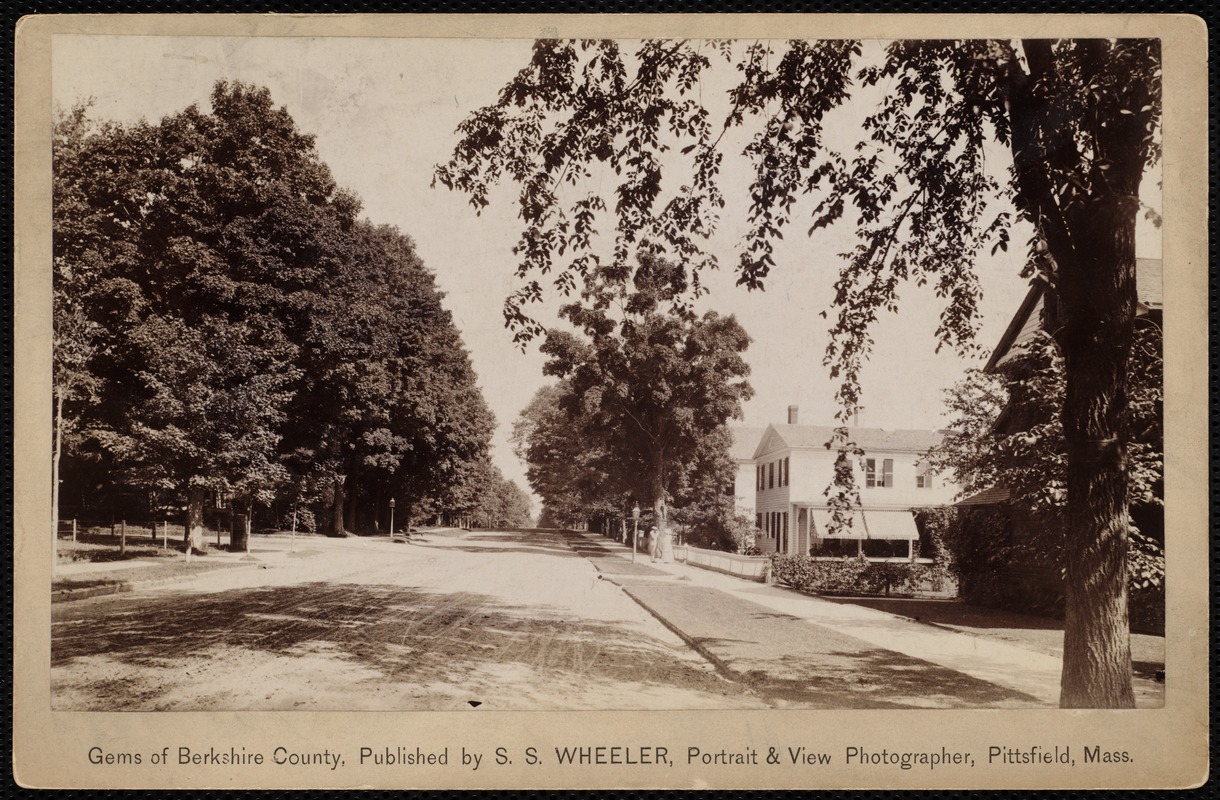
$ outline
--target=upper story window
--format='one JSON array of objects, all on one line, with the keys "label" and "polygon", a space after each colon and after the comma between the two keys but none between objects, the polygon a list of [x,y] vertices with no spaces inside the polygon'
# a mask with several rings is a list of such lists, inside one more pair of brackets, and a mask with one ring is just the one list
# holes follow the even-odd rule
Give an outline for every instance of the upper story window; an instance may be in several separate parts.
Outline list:
[{"label": "upper story window", "polygon": [[932,488],[934,474],[929,465],[925,462],[920,462],[917,466],[916,484],[917,488]]},{"label": "upper story window", "polygon": [[865,488],[893,487],[893,459],[883,459],[879,466],[878,459],[869,458],[865,460]]},{"label": "upper story window", "polygon": [[789,458],[785,457],[783,460],[783,468],[784,484],[785,486],[789,485],[790,481]]},{"label": "upper story window", "polygon": [[775,462],[771,462],[768,466],[768,488],[773,488],[775,485]]}]

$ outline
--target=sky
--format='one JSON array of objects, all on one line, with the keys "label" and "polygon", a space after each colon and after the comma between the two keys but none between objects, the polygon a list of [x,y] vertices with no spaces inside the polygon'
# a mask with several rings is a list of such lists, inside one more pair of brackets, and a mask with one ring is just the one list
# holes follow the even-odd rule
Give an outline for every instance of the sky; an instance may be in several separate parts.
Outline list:
[{"label": "sky", "polygon": [[[536,344],[522,353],[503,325],[503,299],[515,288],[513,246],[521,231],[510,187],[497,192],[490,207],[477,217],[464,195],[430,187],[434,166],[446,162],[457,140],[454,130],[467,114],[496,100],[499,89],[529,60],[529,40],[56,35],[52,45],[52,95],[61,108],[91,97],[95,119],[156,121],[193,103],[206,110],[213,83],[223,78],[268,87],[275,103],[286,107],[301,131],[315,136],[317,149],[338,183],[362,197],[365,216],[375,223],[394,225],[414,239],[420,256],[435,275],[464,339],[484,394],[498,419],[491,457],[504,474],[525,487],[524,468],[512,453],[508,439],[514,419],[546,379]],[[734,157],[746,140],[727,142],[723,186],[728,201],[717,236],[707,245],[724,266],[705,280],[712,290],[701,305],[736,315],[753,340],[747,354],[755,396],[744,405],[744,424],[785,423],[788,405],[799,405],[801,423],[833,423],[835,385],[822,363],[829,323],[818,314],[829,309],[841,253],[852,248],[854,232],[846,221],[812,238],[792,234],[776,248],[776,268],[761,293],[734,286],[733,263],[746,227],[746,160]],[[861,426],[891,428],[935,428],[945,424],[941,396],[969,367],[982,365],[1029,287],[1019,275],[1024,237],[1017,232],[1009,249],[976,265],[984,291],[978,338],[985,352],[968,359],[934,347],[938,304],[930,289],[902,288],[899,313],[883,317],[874,328],[875,351],[864,373]],[[704,100],[711,103],[735,73],[725,65],[708,80]],[[857,126],[845,122],[831,133],[830,142],[846,149],[860,134]],[[1141,228],[1140,256],[1160,257],[1158,232]],[[553,322],[553,303],[535,311],[544,325]],[[1000,167],[1006,155],[1001,149],[994,154]]]}]

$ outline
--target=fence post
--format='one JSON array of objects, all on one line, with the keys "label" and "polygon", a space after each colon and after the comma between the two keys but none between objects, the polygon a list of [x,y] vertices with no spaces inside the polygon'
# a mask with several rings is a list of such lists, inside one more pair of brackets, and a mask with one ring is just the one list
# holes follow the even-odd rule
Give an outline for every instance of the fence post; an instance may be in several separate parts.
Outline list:
[{"label": "fence post", "polygon": [[73,517],[72,524],[72,541],[75,543],[77,540],[77,519]]},{"label": "fence post", "polygon": [[120,547],[120,553],[125,555],[126,549],[126,535],[125,520],[122,520],[121,522]]},{"label": "fence post", "polygon": [[169,522],[167,518],[164,522],[163,533],[162,548],[163,550],[167,549],[168,543],[168,528]]}]

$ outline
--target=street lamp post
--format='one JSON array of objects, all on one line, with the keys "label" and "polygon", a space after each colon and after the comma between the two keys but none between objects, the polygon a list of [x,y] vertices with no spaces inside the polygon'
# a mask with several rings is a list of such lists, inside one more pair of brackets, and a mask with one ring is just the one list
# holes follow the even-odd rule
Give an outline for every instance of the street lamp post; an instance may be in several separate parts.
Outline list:
[{"label": "street lamp post", "polygon": [[389,532],[392,540],[394,536],[394,511],[396,503],[392,497],[389,502],[390,516]]},{"label": "street lamp post", "polygon": [[635,563],[638,538],[638,522],[640,515],[640,509],[637,503],[633,505],[632,511],[633,525],[632,548],[632,563]]}]

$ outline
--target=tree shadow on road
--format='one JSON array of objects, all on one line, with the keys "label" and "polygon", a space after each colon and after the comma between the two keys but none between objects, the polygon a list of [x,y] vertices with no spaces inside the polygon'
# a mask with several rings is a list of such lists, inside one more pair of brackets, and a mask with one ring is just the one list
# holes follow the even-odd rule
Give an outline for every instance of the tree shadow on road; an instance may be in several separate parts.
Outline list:
[{"label": "tree shadow on road", "polygon": [[937,600],[890,598],[859,598],[827,596],[823,595],[822,599],[839,604],[857,605],[907,617],[917,621],[936,624],[985,629],[993,628],[1062,631],[1063,620],[1049,617],[973,605],[957,600]]},{"label": "tree shadow on road", "polygon": [[938,665],[883,648],[844,650],[829,649],[815,656],[796,655],[781,659],[782,670],[746,673],[747,682],[752,688],[768,697],[806,707],[829,708],[960,708],[1040,705],[1036,698]]},{"label": "tree shadow on road", "polygon": [[[388,683],[427,685],[438,681],[459,684],[472,674],[487,675],[506,668],[533,670],[541,681],[558,680],[571,684],[631,681],[652,686],[663,693],[667,688],[732,695],[746,692],[624,622],[565,619],[558,609],[542,606],[511,606],[497,598],[476,593],[430,593],[403,586],[315,583],[283,587],[239,589],[183,599],[159,595],[83,604],[57,612],[53,626],[52,667],[68,669],[78,659],[102,657],[138,670],[162,671],[196,658],[223,658],[224,651],[248,651],[288,659],[322,653],[379,674]],[[122,697],[114,696],[115,710],[124,707]]]}]

